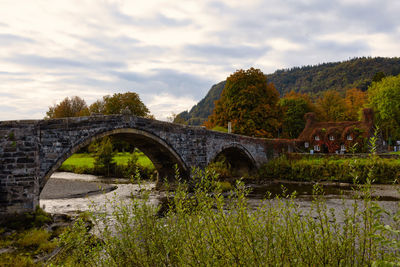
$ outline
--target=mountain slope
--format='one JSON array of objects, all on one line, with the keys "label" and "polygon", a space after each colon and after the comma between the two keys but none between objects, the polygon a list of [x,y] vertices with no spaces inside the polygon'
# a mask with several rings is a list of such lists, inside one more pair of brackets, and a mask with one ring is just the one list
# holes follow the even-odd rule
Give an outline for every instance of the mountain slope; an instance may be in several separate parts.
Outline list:
[{"label": "mountain slope", "polygon": [[[379,57],[375,58],[365,57],[361,58],[355,58],[347,61],[330,63],[325,63],[313,66],[296,67],[289,69],[278,70],[271,74],[265,75],[268,81],[274,83],[276,89],[280,92],[281,96],[292,90],[298,92],[307,93],[315,97],[321,95],[325,90],[333,89],[342,92],[350,88],[358,88],[362,90],[366,90],[370,84],[375,74],[382,71],[387,76],[400,74],[400,58],[385,58]],[[201,125],[208,117],[212,112],[214,108],[214,102],[218,100],[225,85],[225,80],[220,83],[213,85],[205,97],[188,112],[186,110],[178,115],[191,125]]]}]

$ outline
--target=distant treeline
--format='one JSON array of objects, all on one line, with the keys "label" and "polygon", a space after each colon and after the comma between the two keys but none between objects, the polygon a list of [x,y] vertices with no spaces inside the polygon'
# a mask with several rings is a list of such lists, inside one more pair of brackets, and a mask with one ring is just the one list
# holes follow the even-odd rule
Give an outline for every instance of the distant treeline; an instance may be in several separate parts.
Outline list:
[{"label": "distant treeline", "polygon": [[[278,70],[271,74],[266,75],[268,82],[272,82],[282,96],[291,91],[306,93],[313,99],[321,97],[326,90],[334,90],[344,95],[347,89],[353,88],[357,88],[365,91],[376,76],[384,75],[385,76],[394,76],[400,74],[400,58],[388,58],[378,57],[376,58],[366,57],[356,58],[347,61],[331,63],[325,63],[313,66],[296,67],[289,69]],[[185,111],[177,115],[177,119],[191,125],[201,125],[211,114],[214,108],[214,102],[219,99],[226,82],[226,80],[212,86],[212,87],[204,98],[189,111]]]}]

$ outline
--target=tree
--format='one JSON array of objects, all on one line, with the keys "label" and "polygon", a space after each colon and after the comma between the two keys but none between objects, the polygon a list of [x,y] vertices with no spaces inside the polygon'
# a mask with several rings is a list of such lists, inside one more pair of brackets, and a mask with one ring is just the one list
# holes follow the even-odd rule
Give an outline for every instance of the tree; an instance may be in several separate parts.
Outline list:
[{"label": "tree", "polygon": [[108,137],[103,137],[100,143],[95,143],[94,146],[94,167],[97,172],[101,174],[106,174],[108,177],[115,167],[116,163],[114,162],[113,158],[115,154],[113,150],[113,145],[110,138]]},{"label": "tree", "polygon": [[171,116],[169,116],[167,117],[167,121],[171,122],[172,123],[187,125],[188,123],[184,118],[177,114],[173,112],[172,111]]},{"label": "tree", "polygon": [[395,138],[400,139],[400,75],[396,76],[391,76],[384,78],[379,82],[373,82],[368,89],[369,106],[373,108],[375,112],[376,121],[380,126],[383,131],[385,137],[387,138],[391,137]]},{"label": "tree", "polygon": [[346,109],[345,114],[345,119],[350,121],[354,121],[359,119],[361,110],[367,102],[367,97],[366,93],[356,88],[353,88],[346,91],[346,95],[344,100]]},{"label": "tree", "polygon": [[87,106],[85,100],[84,100],[78,96],[74,96],[70,98],[68,97],[67,97],[62,101],[58,104],[56,104],[52,107],[49,107],[49,109],[46,113],[46,119],[55,118],[72,117],[87,116],[89,115],[89,111]]},{"label": "tree", "polygon": [[323,121],[341,121],[345,119],[345,109],[346,111],[345,103],[344,99],[341,97],[339,93],[333,90],[329,90],[324,93],[323,97],[318,99],[317,102],[317,108],[319,115],[319,119]]},{"label": "tree", "polygon": [[278,102],[279,98],[279,94],[273,84],[267,82],[266,78],[262,72],[258,69],[251,68],[247,70],[239,70],[228,77],[220,99],[216,101],[213,113],[205,124],[209,128],[213,128],[216,126],[220,126],[227,128],[228,122],[232,122],[232,133],[262,137],[273,137],[277,136],[280,125],[280,115]]},{"label": "tree", "polygon": [[108,95],[104,96],[102,100],[98,100],[91,105],[89,109],[91,113],[98,113],[107,115],[114,114],[120,114],[126,112],[128,112],[133,115],[145,117],[151,117],[150,113],[148,109],[141,100],[137,93],[131,92],[127,92],[125,93],[118,93],[111,95],[113,96]]},{"label": "tree", "polygon": [[384,78],[386,77],[385,73],[381,71],[380,71],[376,73],[375,74],[372,79],[372,82],[379,82]]},{"label": "tree", "polygon": [[280,99],[279,103],[284,113],[282,125],[283,137],[297,138],[300,133],[304,129],[305,125],[304,115],[308,112],[314,111],[315,107],[307,94],[303,94],[292,92],[287,93],[284,97]]}]

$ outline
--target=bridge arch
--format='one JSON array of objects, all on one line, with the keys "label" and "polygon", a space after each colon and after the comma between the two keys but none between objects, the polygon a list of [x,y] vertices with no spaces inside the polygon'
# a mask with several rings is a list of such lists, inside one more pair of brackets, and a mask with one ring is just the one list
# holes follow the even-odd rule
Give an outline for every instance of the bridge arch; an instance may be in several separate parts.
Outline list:
[{"label": "bridge arch", "polygon": [[257,169],[257,164],[250,152],[243,146],[236,143],[223,146],[219,151],[212,156],[210,162],[214,162],[223,159],[227,161],[230,165],[235,175],[242,176],[247,175]]},{"label": "bridge arch", "polygon": [[114,135],[133,144],[143,152],[153,163],[158,173],[160,179],[169,178],[173,177],[175,174],[175,166],[176,164],[180,172],[181,176],[186,177],[189,173],[189,169],[184,162],[179,154],[165,141],[160,137],[152,133],[134,128],[119,128],[99,133],[81,139],[72,146],[72,148],[62,154],[56,161],[45,173],[40,182],[40,192],[50,177],[61,165],[67,159],[81,148],[87,146],[92,142],[106,136]]}]

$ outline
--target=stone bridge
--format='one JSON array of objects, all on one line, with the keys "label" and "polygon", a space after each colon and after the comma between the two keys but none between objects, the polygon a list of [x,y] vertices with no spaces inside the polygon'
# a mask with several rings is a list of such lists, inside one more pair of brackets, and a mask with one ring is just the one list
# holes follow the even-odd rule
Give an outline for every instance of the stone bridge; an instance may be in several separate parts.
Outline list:
[{"label": "stone bridge", "polygon": [[189,177],[192,166],[203,168],[218,157],[223,154],[233,167],[240,169],[246,168],[248,170],[255,169],[273,157],[278,155],[284,151],[292,151],[295,143],[285,140],[255,138],[212,131],[203,128],[176,124],[127,115],[115,115],[105,116],[96,116],[43,120],[3,121],[0,124],[0,214],[16,213],[33,210],[39,203],[39,195],[52,173],[56,171],[64,161],[79,149],[99,138],[109,135],[116,135],[131,142],[150,158],[157,170],[160,178],[174,176],[174,166],[177,165],[182,176]]}]

